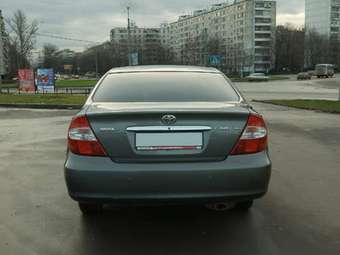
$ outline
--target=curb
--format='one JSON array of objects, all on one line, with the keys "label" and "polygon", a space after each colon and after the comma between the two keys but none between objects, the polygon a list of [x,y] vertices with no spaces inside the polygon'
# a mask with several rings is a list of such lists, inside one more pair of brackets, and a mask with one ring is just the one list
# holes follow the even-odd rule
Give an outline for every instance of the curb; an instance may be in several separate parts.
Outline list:
[{"label": "curb", "polygon": [[251,102],[267,104],[275,106],[279,106],[289,108],[300,110],[314,111],[315,112],[320,113],[335,114],[339,115],[340,113],[340,112],[336,111],[330,111],[318,109],[314,109],[306,107],[302,107],[290,106],[282,104],[265,101],[257,100],[251,100]]},{"label": "curb", "polygon": [[40,109],[59,110],[63,110],[61,109],[68,110],[78,110],[82,108],[84,106],[80,105],[64,105],[46,104],[0,104],[0,107],[3,108],[8,108],[27,109]]}]

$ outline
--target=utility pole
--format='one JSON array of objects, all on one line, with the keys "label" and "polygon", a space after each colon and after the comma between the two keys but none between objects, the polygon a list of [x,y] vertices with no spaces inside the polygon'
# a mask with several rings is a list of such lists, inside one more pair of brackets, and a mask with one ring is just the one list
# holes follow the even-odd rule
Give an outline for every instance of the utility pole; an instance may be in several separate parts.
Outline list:
[{"label": "utility pole", "polygon": [[95,46],[95,62],[96,76],[97,81],[99,77],[98,76],[98,46]]},{"label": "utility pole", "polygon": [[203,58],[204,58],[203,60],[204,66],[208,66],[209,64],[209,44],[208,46],[209,42],[209,37],[207,28],[204,28],[203,32],[202,30],[203,44]]},{"label": "utility pole", "polygon": [[127,12],[128,24],[127,28],[128,32],[128,38],[127,43],[128,53],[128,57],[129,67],[132,63],[131,58],[131,43],[130,45],[131,39],[131,33],[130,29],[131,31],[130,18],[130,8],[131,7],[127,6]]}]

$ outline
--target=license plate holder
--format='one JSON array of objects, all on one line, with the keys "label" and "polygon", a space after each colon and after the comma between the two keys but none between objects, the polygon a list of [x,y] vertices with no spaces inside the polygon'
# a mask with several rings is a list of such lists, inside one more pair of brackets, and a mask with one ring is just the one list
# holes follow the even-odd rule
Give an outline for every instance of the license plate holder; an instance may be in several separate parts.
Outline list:
[{"label": "license plate holder", "polygon": [[165,132],[153,133],[147,132],[149,133],[136,133],[135,140],[135,145],[137,150],[142,151],[170,151],[179,150],[177,151],[184,150],[201,150],[203,146],[203,132]]}]

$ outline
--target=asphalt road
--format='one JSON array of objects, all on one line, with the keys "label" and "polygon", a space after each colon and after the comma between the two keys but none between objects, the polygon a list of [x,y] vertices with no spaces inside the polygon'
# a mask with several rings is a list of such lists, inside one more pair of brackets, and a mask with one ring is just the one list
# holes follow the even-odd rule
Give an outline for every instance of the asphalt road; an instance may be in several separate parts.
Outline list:
[{"label": "asphalt road", "polygon": [[267,196],[257,202],[249,214],[240,214],[232,211],[221,213],[212,212],[200,207],[172,207],[109,209],[101,216],[88,219],[82,217],[75,203],[67,195],[63,175],[63,164],[65,156],[65,136],[68,123],[74,112],[69,111],[21,110],[0,109],[0,254],[6,255],[55,254],[75,255],[100,254],[156,254],[202,254],[272,255],[281,254],[336,255],[340,254],[340,134],[340,116],[259,104],[255,104],[256,108],[263,112],[269,123],[271,142],[271,153],[274,166],[270,190]]},{"label": "asphalt road", "polygon": [[302,81],[296,81],[296,75],[289,75],[290,79],[286,80],[271,82],[247,82],[235,83],[241,92],[245,95],[247,99],[253,100],[254,99],[258,100],[279,99],[321,99],[336,100],[338,99],[340,83],[340,74],[337,74],[334,78],[326,79],[318,79],[314,77],[312,80]]}]

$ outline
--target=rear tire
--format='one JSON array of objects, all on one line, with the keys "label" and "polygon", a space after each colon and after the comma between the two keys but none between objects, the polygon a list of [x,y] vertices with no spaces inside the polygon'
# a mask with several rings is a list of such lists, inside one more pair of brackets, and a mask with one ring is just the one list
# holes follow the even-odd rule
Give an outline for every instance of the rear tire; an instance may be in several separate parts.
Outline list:
[{"label": "rear tire", "polygon": [[245,201],[239,202],[235,205],[235,209],[239,211],[245,211],[245,212],[250,210],[254,203],[253,200],[248,200],[250,201]]},{"label": "rear tire", "polygon": [[79,201],[79,208],[83,215],[96,215],[101,213],[103,209],[103,205],[101,204],[82,203],[81,203]]}]

